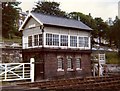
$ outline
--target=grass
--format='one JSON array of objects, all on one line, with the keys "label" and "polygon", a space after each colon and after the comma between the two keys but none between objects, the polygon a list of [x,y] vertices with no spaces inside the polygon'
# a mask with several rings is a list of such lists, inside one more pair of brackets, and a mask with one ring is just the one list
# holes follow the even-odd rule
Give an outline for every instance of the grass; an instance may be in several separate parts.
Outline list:
[{"label": "grass", "polygon": [[20,37],[15,37],[12,39],[3,38],[1,39],[0,37],[0,42],[6,42],[17,43],[21,44],[22,42],[22,38]]},{"label": "grass", "polygon": [[106,63],[109,64],[120,64],[120,58],[117,52],[109,52],[107,53],[106,54]]}]

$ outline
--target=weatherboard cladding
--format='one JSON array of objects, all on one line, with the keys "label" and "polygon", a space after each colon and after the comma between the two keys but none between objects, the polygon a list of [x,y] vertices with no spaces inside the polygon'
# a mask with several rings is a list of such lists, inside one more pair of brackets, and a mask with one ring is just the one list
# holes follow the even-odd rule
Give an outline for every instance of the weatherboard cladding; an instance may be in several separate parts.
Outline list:
[{"label": "weatherboard cladding", "polygon": [[64,27],[75,28],[79,29],[92,30],[92,29],[80,21],[75,20],[71,19],[64,18],[55,16],[40,14],[42,13],[33,13],[32,11],[32,15],[38,19],[38,20],[44,24],[58,26]]}]

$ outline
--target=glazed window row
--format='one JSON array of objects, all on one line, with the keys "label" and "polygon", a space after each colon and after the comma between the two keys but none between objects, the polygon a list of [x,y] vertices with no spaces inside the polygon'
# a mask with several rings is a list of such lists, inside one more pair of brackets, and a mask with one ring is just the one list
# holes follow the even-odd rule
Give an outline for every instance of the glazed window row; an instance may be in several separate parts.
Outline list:
[{"label": "glazed window row", "polygon": [[[56,61],[58,61],[58,71],[64,71],[64,63],[65,63],[63,59],[64,58],[60,58]],[[73,70],[73,59],[72,58],[68,58],[67,61],[67,70]],[[75,61],[75,68],[77,69],[81,69],[81,59],[79,58],[78,57]]]},{"label": "glazed window row", "polygon": [[57,47],[61,46],[62,48],[62,46],[77,47],[89,47],[90,43],[89,45],[90,42],[89,37],[77,36],[71,36],[58,34],[54,34],[46,33],[47,34],[43,37],[45,38],[43,38],[42,34],[35,35],[31,36],[28,36],[28,47],[36,46],[40,46],[41,44],[41,47],[44,43],[43,44],[43,39],[46,40],[44,41],[46,46],[59,46]]}]

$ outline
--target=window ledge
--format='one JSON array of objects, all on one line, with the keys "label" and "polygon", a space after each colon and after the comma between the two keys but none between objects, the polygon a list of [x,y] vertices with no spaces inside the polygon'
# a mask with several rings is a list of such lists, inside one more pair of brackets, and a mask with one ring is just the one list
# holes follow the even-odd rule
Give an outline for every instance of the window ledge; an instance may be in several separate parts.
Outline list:
[{"label": "window ledge", "polygon": [[64,69],[57,69],[57,71],[64,71]]},{"label": "window ledge", "polygon": [[76,68],[76,70],[83,70],[80,68]]},{"label": "window ledge", "polygon": [[73,71],[73,69],[69,68],[68,67],[67,71]]}]

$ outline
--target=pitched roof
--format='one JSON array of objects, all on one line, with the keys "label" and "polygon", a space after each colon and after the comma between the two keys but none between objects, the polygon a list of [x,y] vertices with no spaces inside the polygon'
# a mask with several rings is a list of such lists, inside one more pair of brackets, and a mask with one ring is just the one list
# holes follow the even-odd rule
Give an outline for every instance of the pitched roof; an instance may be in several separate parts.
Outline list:
[{"label": "pitched roof", "polygon": [[[40,23],[44,25],[44,24],[58,26],[72,28],[82,29],[87,30],[92,30],[92,29],[80,21],[77,20],[64,18],[50,15],[47,15],[39,13],[33,13],[33,11],[30,15]],[[25,23],[25,21],[20,28],[19,30],[21,30]],[[27,22],[27,19],[26,20]]]}]

